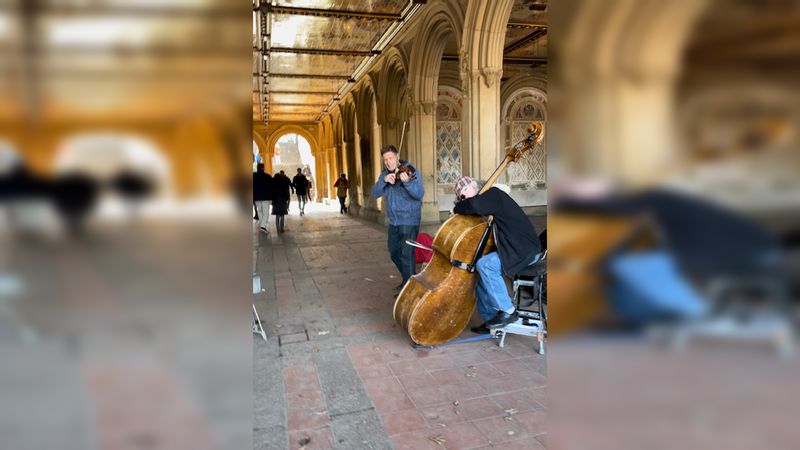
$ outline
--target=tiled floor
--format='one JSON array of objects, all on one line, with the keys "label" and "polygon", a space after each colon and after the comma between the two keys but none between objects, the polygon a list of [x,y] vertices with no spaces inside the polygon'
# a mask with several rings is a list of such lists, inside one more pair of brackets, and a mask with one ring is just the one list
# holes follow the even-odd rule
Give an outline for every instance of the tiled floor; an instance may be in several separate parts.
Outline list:
[{"label": "tiled floor", "polygon": [[[413,350],[409,338],[392,320],[393,289],[400,277],[387,255],[385,230],[380,226],[338,214],[335,210],[316,204],[302,217],[295,214],[287,215],[286,234],[257,235],[255,246],[257,252],[255,272],[261,276],[264,293],[256,296],[256,305],[270,335],[269,342],[255,340],[255,397],[256,409],[255,442],[257,448],[393,448],[401,449],[544,448],[546,432],[544,424],[546,396],[545,357],[535,353],[535,339],[509,335],[502,350],[493,339],[426,350]],[[466,330],[464,337],[474,335]]]}]

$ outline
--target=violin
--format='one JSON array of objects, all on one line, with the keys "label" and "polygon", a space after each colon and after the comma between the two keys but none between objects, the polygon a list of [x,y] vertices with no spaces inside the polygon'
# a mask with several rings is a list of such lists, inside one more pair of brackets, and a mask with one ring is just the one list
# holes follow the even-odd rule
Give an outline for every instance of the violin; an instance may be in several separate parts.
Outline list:
[{"label": "violin", "polygon": [[400,174],[406,173],[405,174],[409,176],[409,181],[412,180],[416,179],[416,171],[412,168],[408,166],[406,166],[400,163],[398,163],[398,165],[395,171],[396,176],[399,178]]}]

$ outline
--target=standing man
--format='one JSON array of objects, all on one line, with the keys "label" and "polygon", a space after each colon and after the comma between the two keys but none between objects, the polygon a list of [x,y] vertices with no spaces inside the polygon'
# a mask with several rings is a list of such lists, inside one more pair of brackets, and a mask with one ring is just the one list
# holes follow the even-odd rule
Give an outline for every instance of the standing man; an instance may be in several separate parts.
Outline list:
[{"label": "standing man", "polygon": [[344,214],[347,213],[347,209],[345,201],[349,186],[349,183],[346,177],[346,174],[342,173],[335,183],[333,187],[337,189],[337,196],[339,200],[340,204],[340,214]]},{"label": "standing man", "polygon": [[479,195],[478,183],[470,177],[463,177],[456,182],[456,196],[457,202],[454,208],[455,214],[493,216],[492,225],[497,250],[482,256],[477,262],[476,266],[479,277],[475,290],[478,311],[485,323],[471,330],[476,333],[485,334],[491,329],[502,328],[516,321],[518,313],[514,307],[503,277],[504,273],[511,278],[530,265],[540,261],[541,244],[534,227],[520,206],[507,194],[495,186]]},{"label": "standing man", "polygon": [[[388,248],[392,260],[402,275],[402,282],[394,289],[397,295],[408,280],[416,271],[414,248],[404,243],[407,239],[416,240],[418,235],[421,217],[421,205],[424,194],[424,190],[421,177],[414,167],[406,161],[399,159],[398,150],[395,146],[389,145],[382,148],[381,152],[385,168],[381,173],[372,189],[372,198],[384,197],[385,209],[389,220],[388,239]],[[411,174],[404,172],[399,174],[398,169],[401,164],[410,169]]]},{"label": "standing man", "polygon": [[268,226],[268,221],[270,213],[270,205],[273,199],[272,184],[272,178],[269,174],[264,172],[264,164],[260,163],[257,166],[257,170],[253,175],[253,200],[256,207],[257,215],[259,219],[259,227],[261,232],[269,235]]},{"label": "standing man", "polygon": [[308,197],[309,183],[308,179],[302,173],[302,169],[298,167],[297,172],[292,181],[293,186],[298,199],[298,206],[300,210],[300,215],[303,216],[304,214],[304,207],[308,201]]}]

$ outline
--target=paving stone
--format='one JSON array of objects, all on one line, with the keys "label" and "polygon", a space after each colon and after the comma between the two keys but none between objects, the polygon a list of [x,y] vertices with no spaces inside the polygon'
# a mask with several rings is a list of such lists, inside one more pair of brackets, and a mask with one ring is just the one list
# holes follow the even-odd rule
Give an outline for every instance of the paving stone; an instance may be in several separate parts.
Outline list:
[{"label": "paving stone", "polygon": [[282,345],[306,341],[308,340],[308,335],[304,332],[300,333],[296,333],[292,334],[280,335],[280,344]]},{"label": "paving stone", "polygon": [[345,349],[336,349],[331,351],[316,353],[313,358],[316,365],[319,377],[330,415],[335,416],[364,410],[373,407],[370,401],[362,382],[351,362]]},{"label": "paving stone", "polygon": [[331,420],[331,426],[334,435],[336,448],[345,449],[368,449],[373,450],[384,449],[388,450],[393,448],[392,443],[381,422],[373,408],[368,410],[335,416]]}]

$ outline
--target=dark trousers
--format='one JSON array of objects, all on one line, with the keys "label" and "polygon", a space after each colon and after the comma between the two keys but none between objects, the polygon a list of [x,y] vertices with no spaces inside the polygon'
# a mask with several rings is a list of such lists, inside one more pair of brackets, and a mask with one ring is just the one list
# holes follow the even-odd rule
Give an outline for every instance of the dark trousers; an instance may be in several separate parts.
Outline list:
[{"label": "dark trousers", "polygon": [[343,213],[347,212],[347,208],[345,204],[346,197],[341,196],[339,197],[338,197],[340,204],[340,212]]},{"label": "dark trousers", "polygon": [[391,259],[401,273],[403,285],[410,277],[416,273],[416,264],[414,251],[413,247],[405,243],[405,240],[416,240],[419,232],[419,226],[405,225],[390,225],[388,232],[388,247]]}]

